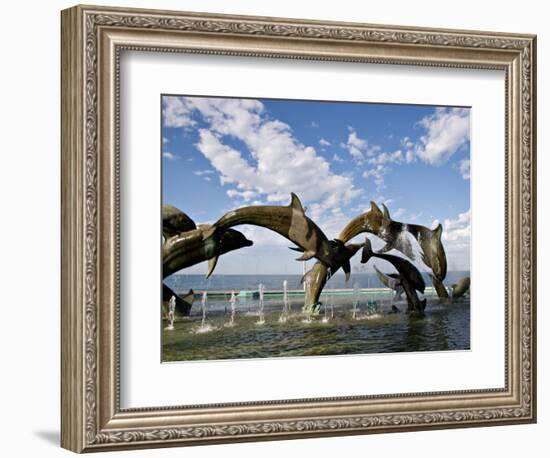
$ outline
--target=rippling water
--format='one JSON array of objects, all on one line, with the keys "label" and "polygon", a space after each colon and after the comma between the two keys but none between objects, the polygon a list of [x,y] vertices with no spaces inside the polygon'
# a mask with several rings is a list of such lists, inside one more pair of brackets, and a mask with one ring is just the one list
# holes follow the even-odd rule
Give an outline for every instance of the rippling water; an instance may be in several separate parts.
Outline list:
[{"label": "rippling water", "polygon": [[[218,302],[207,305],[206,327],[201,328],[202,315],[200,303],[195,302],[191,316],[176,321],[174,331],[163,330],[162,361],[216,360],[248,358],[282,357],[426,351],[465,350],[470,349],[470,308],[469,299],[442,304],[435,298],[429,298],[425,316],[416,316],[405,313],[389,314],[392,303],[389,294],[380,296],[361,294],[356,319],[352,318],[353,298],[349,296],[338,297],[322,296],[323,303],[328,305],[326,311],[322,308],[319,315],[308,322],[300,311],[302,304],[299,299],[294,299],[289,320],[284,323],[279,322],[283,302],[279,299],[265,301],[265,321],[263,325],[258,324],[257,301],[251,300],[239,301],[233,326],[230,326],[230,305],[226,302]],[[402,311],[406,310],[406,303],[402,301],[393,303]]]}]

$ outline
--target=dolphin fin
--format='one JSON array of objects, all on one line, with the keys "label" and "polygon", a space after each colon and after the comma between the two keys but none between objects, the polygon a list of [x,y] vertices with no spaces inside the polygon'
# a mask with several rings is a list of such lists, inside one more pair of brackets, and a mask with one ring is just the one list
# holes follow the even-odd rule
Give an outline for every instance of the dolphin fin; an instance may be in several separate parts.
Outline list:
[{"label": "dolphin fin", "polygon": [[349,279],[351,274],[351,267],[349,259],[342,264],[342,268],[345,274],[345,279],[346,283]]},{"label": "dolphin fin", "polygon": [[208,260],[208,272],[206,276],[206,278],[209,278],[213,272],[217,264],[219,256],[214,256]]},{"label": "dolphin fin", "polygon": [[391,220],[390,214],[388,209],[384,203],[382,203],[383,211],[383,217],[388,220]]},{"label": "dolphin fin", "polygon": [[301,261],[306,261],[314,257],[315,256],[315,252],[309,251],[305,251],[302,256],[296,259],[296,260]]},{"label": "dolphin fin", "polygon": [[382,213],[380,209],[374,201],[372,201],[370,202],[371,206],[371,211],[379,213]]},{"label": "dolphin fin", "polygon": [[298,211],[303,214],[305,214],[305,212],[300,200],[295,193],[291,193],[291,202],[289,206],[294,209]]},{"label": "dolphin fin", "polygon": [[304,249],[303,249],[299,247],[287,247],[290,249],[294,251],[300,252],[304,252]]},{"label": "dolphin fin", "polygon": [[365,240],[365,242],[362,253],[361,259],[361,263],[364,264],[368,262],[370,258],[374,256],[374,254],[370,240],[369,241],[368,236]]},{"label": "dolphin fin", "polygon": [[434,237],[438,240],[441,240],[442,230],[442,226],[443,225],[439,224],[438,225],[432,232],[432,237]]}]

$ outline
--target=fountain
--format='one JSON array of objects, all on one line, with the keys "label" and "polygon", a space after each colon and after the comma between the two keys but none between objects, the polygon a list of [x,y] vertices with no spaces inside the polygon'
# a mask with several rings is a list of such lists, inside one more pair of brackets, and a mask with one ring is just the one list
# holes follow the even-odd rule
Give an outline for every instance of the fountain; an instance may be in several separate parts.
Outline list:
[{"label": "fountain", "polygon": [[327,309],[327,305],[326,302],[323,302],[324,315],[322,319],[322,323],[327,323],[329,321]]},{"label": "fountain", "polygon": [[352,319],[356,319],[357,318],[357,314],[359,302],[359,298],[360,292],[359,288],[357,284],[354,284],[353,297],[354,299],[352,313]]},{"label": "fountain", "polygon": [[289,319],[290,313],[290,302],[288,298],[288,284],[287,280],[283,280],[283,309],[280,317],[279,318],[279,322],[284,323]]},{"label": "fountain", "polygon": [[197,333],[203,333],[207,332],[211,330],[211,326],[206,323],[207,315],[206,317],[207,295],[207,291],[203,291],[202,295],[201,306],[202,317],[201,324],[197,331]]},{"label": "fountain", "polygon": [[258,287],[259,297],[259,303],[258,316],[259,316],[258,320],[256,324],[261,325],[265,324],[264,311],[264,292],[265,288],[263,284],[260,283]]},{"label": "fountain", "polygon": [[176,298],[173,294],[169,300],[168,307],[168,313],[169,325],[164,329],[169,330],[174,330],[175,309],[176,307]]},{"label": "fountain", "polygon": [[230,317],[229,326],[234,326],[235,322],[236,304],[236,297],[235,292],[236,291],[232,290],[230,300],[231,313]]}]

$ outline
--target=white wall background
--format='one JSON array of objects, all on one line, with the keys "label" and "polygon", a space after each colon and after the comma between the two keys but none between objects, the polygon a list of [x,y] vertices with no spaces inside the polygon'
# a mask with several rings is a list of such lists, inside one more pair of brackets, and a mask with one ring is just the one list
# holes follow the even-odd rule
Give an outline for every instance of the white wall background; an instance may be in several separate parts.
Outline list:
[{"label": "white wall background", "polygon": [[[59,10],[71,6],[71,2],[51,0],[47,2],[9,2],[2,7],[0,95],[0,197],[2,220],[0,228],[0,337],[1,341],[0,418],[2,456],[68,456],[69,452],[59,449],[59,218],[59,96]],[[545,309],[545,279],[548,275],[548,246],[543,233],[550,223],[543,204],[549,189],[542,179],[550,169],[550,161],[545,153],[549,141],[542,129],[548,122],[550,102],[545,82],[549,77],[546,43],[550,38],[544,1],[469,1],[454,2],[430,1],[359,2],[351,0],[298,2],[294,0],[228,2],[221,0],[144,1],[140,0],[117,0],[115,5],[243,14],[351,21],[375,23],[538,33],[538,57],[539,195],[538,214],[539,236],[539,335],[538,339],[539,373],[539,423],[530,425],[272,442],[118,453],[133,456],[171,456],[206,457],[238,455],[242,457],[315,455],[319,457],[381,455],[387,456],[458,457],[488,453],[498,457],[547,456],[550,407],[546,390],[548,366],[546,330],[550,330],[550,315]],[[114,4],[98,0],[96,4]]]}]

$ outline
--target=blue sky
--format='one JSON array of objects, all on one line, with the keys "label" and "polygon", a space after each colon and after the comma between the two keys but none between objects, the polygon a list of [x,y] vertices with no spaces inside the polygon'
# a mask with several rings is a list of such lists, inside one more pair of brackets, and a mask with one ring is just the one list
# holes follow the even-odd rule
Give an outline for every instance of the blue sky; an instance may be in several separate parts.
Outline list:
[{"label": "blue sky", "polygon": [[[451,270],[468,270],[470,242],[470,112],[469,108],[338,102],[198,97],[166,95],[162,97],[162,182],[163,202],[176,206],[189,215],[197,224],[214,222],[228,210],[247,205],[287,205],[292,191],[299,196],[309,215],[325,232],[329,238],[335,237],[350,219],[368,209],[370,201],[386,203],[394,220],[433,227],[438,221],[444,225],[443,241]],[[262,228],[243,226],[239,228],[255,245],[220,257],[216,272],[245,274],[302,273],[302,264],[294,260],[296,253],[288,250],[289,242],[280,236]],[[189,273],[204,273],[207,267],[200,265],[185,270]],[[351,263],[359,270],[359,255]]]}]

